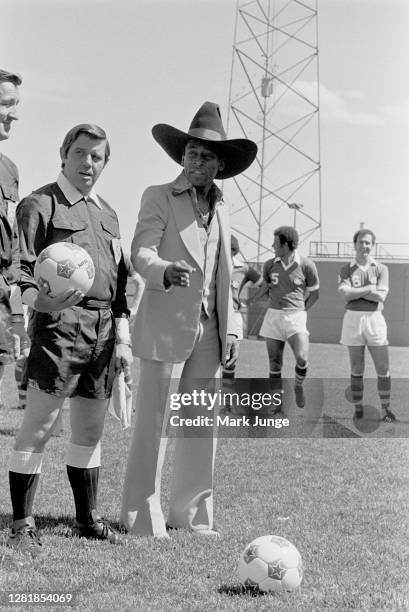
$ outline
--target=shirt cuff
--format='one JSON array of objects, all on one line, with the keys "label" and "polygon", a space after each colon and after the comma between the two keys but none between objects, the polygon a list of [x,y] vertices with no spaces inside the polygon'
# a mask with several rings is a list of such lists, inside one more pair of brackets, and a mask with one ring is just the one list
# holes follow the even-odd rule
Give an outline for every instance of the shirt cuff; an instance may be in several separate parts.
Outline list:
[{"label": "shirt cuff", "polygon": [[129,326],[129,318],[115,318],[116,328],[116,344],[124,344],[131,345],[131,340]]},{"label": "shirt cuff", "polygon": [[12,285],[10,288],[10,299],[9,299],[11,311],[13,315],[23,315],[24,313],[22,303],[21,292],[20,287],[16,285]]}]

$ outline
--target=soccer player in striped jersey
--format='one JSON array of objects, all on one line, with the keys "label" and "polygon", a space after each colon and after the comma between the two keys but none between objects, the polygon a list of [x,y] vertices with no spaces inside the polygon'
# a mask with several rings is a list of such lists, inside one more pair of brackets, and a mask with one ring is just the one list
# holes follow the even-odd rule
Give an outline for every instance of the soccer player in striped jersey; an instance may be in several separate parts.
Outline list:
[{"label": "soccer player in striped jersey", "polygon": [[266,338],[270,369],[270,387],[273,392],[282,393],[282,383],[281,374],[285,341],[289,344],[292,350],[296,361],[295,370],[295,395],[297,406],[302,409],[305,405],[305,398],[303,383],[307,374],[309,343],[309,333],[306,326],[306,312],[317,300],[319,296],[319,279],[315,264],[308,258],[300,256],[296,249],[298,245],[299,237],[295,228],[288,226],[282,226],[275,230],[273,246],[275,257],[265,262],[263,270],[263,277],[269,298],[269,306],[266,312],[260,331],[260,335]]},{"label": "soccer player in striped jersey", "polygon": [[371,256],[376,240],[375,234],[369,229],[360,229],[353,235],[353,240],[356,256],[354,260],[342,267],[339,277],[339,291],[346,303],[346,311],[344,316],[340,343],[348,346],[351,370],[351,386],[352,400],[355,406],[355,418],[363,418],[363,408],[362,403],[364,391],[363,379],[365,364],[365,346],[367,346],[373,360],[378,378],[377,385],[383,414],[382,419],[386,423],[396,422],[396,417],[390,409],[390,398],[391,382],[389,366],[389,354],[386,323],[382,313],[383,305],[389,291],[388,270],[384,264],[376,262]]}]

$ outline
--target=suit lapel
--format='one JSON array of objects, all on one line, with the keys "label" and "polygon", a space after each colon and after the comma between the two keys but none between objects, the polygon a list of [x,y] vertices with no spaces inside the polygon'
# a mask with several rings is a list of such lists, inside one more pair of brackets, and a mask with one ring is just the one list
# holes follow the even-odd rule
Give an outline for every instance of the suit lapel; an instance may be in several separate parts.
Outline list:
[{"label": "suit lapel", "polygon": [[231,261],[230,248],[226,232],[227,232],[228,223],[226,221],[226,208],[223,204],[216,207],[216,214],[218,219],[220,236],[221,243],[220,247],[223,254],[224,259],[227,263],[228,267]]},{"label": "suit lapel", "polygon": [[187,191],[175,196],[169,193],[169,200],[174,213],[176,224],[182,240],[187,250],[197,263],[203,272],[204,266],[204,253],[201,246],[197,224],[189,193]]}]

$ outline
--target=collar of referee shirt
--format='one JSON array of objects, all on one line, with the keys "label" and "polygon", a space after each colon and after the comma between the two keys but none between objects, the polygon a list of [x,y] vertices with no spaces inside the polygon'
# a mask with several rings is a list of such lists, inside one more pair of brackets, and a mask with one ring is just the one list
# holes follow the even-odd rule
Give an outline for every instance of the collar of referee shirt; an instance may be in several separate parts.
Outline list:
[{"label": "collar of referee shirt", "polygon": [[70,205],[73,205],[82,200],[91,201],[99,208],[102,208],[97,194],[94,187],[91,190],[89,194],[85,196],[74,186],[70,182],[61,171],[57,179],[57,183]]}]

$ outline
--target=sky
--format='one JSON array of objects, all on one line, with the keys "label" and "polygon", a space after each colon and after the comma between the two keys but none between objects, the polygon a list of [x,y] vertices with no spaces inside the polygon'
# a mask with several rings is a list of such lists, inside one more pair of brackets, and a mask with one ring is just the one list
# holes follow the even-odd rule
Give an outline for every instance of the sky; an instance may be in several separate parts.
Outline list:
[{"label": "sky", "polygon": [[[97,123],[106,130],[111,144],[111,158],[97,185],[97,190],[118,212],[124,249],[129,250],[135,226],[141,196],[147,185],[172,181],[180,170],[152,138],[151,129],[155,123],[167,123],[186,131],[194,114],[206,99],[220,104],[225,124],[227,119],[236,9],[236,0],[1,0],[0,53],[2,68],[22,73],[20,120],[14,124],[10,139],[1,143],[1,151],[13,159],[20,170],[20,197],[57,178],[59,170],[59,148],[65,134],[74,125],[85,122]],[[379,243],[409,243],[408,171],[409,153],[409,3],[405,0],[320,0],[318,4],[319,43],[320,123],[322,203],[322,233],[324,241],[348,241],[361,222],[375,231]],[[236,129],[229,137],[243,137]],[[287,221],[277,216],[277,225]]]}]

